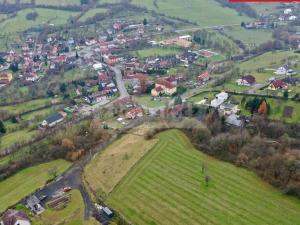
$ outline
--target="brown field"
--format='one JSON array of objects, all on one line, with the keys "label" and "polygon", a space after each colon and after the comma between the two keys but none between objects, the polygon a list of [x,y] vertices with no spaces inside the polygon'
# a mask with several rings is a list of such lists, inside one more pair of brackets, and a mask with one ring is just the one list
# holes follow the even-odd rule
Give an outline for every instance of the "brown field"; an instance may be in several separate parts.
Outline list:
[{"label": "brown field", "polygon": [[113,189],[119,182],[140,159],[156,144],[158,140],[154,139],[150,140],[145,140],[143,136],[147,131],[149,129],[144,126],[140,126],[130,131],[130,133],[125,135],[106,148],[104,151],[97,155],[95,157],[87,166],[85,169],[85,178],[93,192],[103,192],[106,194],[110,193]]}]

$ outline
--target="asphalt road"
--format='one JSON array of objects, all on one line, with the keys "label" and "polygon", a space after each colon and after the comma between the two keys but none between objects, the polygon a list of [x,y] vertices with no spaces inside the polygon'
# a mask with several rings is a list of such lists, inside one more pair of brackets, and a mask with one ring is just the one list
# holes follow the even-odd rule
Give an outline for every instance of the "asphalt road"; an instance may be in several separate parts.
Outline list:
[{"label": "asphalt road", "polygon": [[126,97],[129,96],[129,95],[126,88],[123,80],[122,77],[121,71],[119,67],[117,66],[113,67],[112,68],[115,74],[116,78],[117,86],[119,90],[120,96],[120,98]]},{"label": "asphalt road", "polygon": [[84,220],[89,220],[90,216],[94,216],[101,224],[106,225],[104,224],[109,224],[109,218],[102,214],[98,213],[97,212],[94,206],[94,204],[90,197],[85,189],[84,185],[82,184],[81,177],[83,171],[81,165],[78,163],[76,163],[63,175],[57,178],[57,180],[51,183],[47,186],[41,190],[35,193],[35,195],[39,198],[44,195],[48,196],[46,200],[49,200],[51,197],[56,195],[63,190],[64,187],[72,187],[70,188],[79,190],[83,199],[85,207],[84,210]]}]

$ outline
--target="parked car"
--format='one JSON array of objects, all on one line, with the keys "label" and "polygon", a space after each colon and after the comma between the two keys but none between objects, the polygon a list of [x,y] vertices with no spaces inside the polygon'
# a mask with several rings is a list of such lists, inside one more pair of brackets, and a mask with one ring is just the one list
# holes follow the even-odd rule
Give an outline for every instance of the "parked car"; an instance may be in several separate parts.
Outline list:
[{"label": "parked car", "polygon": [[72,190],[73,189],[69,186],[65,187],[63,189],[64,192],[68,192]]}]

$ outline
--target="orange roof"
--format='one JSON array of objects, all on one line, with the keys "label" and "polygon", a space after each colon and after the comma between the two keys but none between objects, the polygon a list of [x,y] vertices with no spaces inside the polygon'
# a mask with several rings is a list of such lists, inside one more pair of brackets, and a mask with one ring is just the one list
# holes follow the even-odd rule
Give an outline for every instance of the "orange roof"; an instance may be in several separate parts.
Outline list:
[{"label": "orange roof", "polygon": [[156,84],[163,86],[166,88],[171,89],[175,88],[176,86],[169,82],[163,79],[158,79],[156,82]]}]

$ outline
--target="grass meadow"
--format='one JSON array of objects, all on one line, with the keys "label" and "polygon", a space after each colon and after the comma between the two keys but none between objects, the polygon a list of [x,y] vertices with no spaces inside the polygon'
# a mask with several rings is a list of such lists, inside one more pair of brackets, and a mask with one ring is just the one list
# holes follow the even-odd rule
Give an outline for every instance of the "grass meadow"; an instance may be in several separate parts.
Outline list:
[{"label": "grass meadow", "polygon": [[168,16],[179,17],[179,18],[188,20],[192,22],[195,22],[199,25],[204,27],[208,26],[227,25],[239,24],[243,21],[248,21],[251,19],[245,15],[240,16],[237,11],[229,8],[223,7],[215,1],[199,0],[184,0],[186,1],[178,0],[157,0],[157,7],[155,7],[152,0],[133,0],[132,3],[141,6],[157,11],[157,12],[166,14]]},{"label": "grass meadow", "polygon": [[[194,149],[186,136],[178,130],[171,130],[158,134],[159,141],[152,150],[148,152],[118,185],[108,197],[107,203],[117,210],[132,223],[141,225],[170,224],[230,224],[234,225],[251,224],[261,225],[268,224],[277,224],[294,225],[300,223],[299,213],[300,209],[300,203],[299,199],[286,196],[260,179],[253,173],[228,163],[217,160]],[[207,187],[204,180],[206,175],[211,177]],[[206,169],[202,172],[203,162]]]}]

